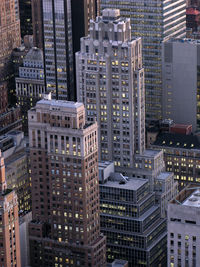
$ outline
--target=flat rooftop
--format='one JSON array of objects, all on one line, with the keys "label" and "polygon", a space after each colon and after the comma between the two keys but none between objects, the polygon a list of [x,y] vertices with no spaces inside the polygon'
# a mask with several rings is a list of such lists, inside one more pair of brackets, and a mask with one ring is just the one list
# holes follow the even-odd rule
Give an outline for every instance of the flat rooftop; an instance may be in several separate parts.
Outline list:
[{"label": "flat rooftop", "polygon": [[55,99],[51,100],[43,99],[39,101],[38,101],[36,106],[41,105],[50,105],[48,106],[59,108],[57,107],[71,108],[76,109],[83,106],[83,103],[70,101],[58,100],[53,100]]},{"label": "flat rooftop", "polygon": [[175,43],[180,43],[184,44],[185,43],[192,44],[196,44],[200,45],[200,40],[198,40],[189,38],[177,39],[179,38],[175,39],[170,39],[166,42],[168,43],[172,43],[170,42]]},{"label": "flat rooftop", "polygon": [[113,181],[109,180],[104,184],[102,184],[102,186],[109,187],[117,188],[122,189],[131,190],[136,191],[137,190],[145,184],[148,183],[148,179],[138,178],[129,178],[129,179],[126,183],[122,184],[121,185],[120,180],[116,181],[116,180]]},{"label": "flat rooftop", "polygon": [[168,178],[168,177],[172,175],[172,173],[168,172],[161,172],[157,178],[156,179],[164,180]]},{"label": "flat rooftop", "polygon": [[144,154],[138,155],[139,159],[141,157],[151,157],[151,158],[156,156],[162,151],[160,150],[147,149],[142,153]]},{"label": "flat rooftop", "polygon": [[196,207],[200,207],[200,189],[195,190],[187,199],[186,197],[186,200],[181,204],[185,206]]},{"label": "flat rooftop", "polygon": [[111,161],[100,161],[99,163],[98,161],[98,166],[100,169],[104,169],[109,166],[115,164]]},{"label": "flat rooftop", "polygon": [[167,147],[179,148],[190,149],[200,149],[200,142],[198,137],[193,135],[189,135],[174,133],[160,133],[157,137],[155,142],[152,144],[156,146]]}]

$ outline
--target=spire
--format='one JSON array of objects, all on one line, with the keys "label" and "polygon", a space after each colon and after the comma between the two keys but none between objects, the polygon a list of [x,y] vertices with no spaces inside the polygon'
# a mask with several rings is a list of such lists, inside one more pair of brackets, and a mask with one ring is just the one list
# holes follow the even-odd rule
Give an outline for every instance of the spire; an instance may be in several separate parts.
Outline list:
[{"label": "spire", "polygon": [[0,193],[1,193],[7,189],[6,181],[5,176],[5,168],[4,159],[1,154],[1,150],[0,152]]}]

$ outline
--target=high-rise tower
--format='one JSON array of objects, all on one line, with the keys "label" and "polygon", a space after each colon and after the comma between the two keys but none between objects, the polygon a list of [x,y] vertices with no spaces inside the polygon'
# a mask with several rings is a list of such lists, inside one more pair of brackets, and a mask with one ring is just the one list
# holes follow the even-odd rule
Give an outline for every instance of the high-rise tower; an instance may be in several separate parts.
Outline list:
[{"label": "high-rise tower", "polygon": [[143,152],[145,148],[145,111],[144,70],[142,66],[142,45],[141,38],[131,39],[131,30],[130,19],[125,19],[120,17],[120,11],[116,9],[104,9],[102,17],[98,17],[90,22],[90,35],[81,39],[81,50],[76,55],[77,96],[79,101],[83,102],[86,108],[86,115],[88,120],[93,121],[96,117],[99,127],[99,153],[102,160],[109,160],[114,161],[116,166],[134,167],[134,154]]},{"label": "high-rise tower", "polygon": [[9,267],[14,266],[21,267],[20,250],[19,228],[18,209],[17,194],[11,189],[7,189],[5,177],[5,171],[4,158],[2,157],[0,151],[0,247],[1,245],[0,252],[0,265]]},{"label": "high-rise tower", "polygon": [[37,103],[36,107],[30,110],[28,115],[29,121],[30,151],[32,180],[33,216],[33,220],[29,226],[31,253],[31,266],[66,266],[104,267],[106,262],[105,251],[106,246],[104,237],[100,233],[99,202],[98,167],[98,150],[97,123],[86,123],[84,105],[80,103],[52,100],[42,100]]},{"label": "high-rise tower", "polygon": [[143,47],[142,51],[143,55],[145,71],[145,81],[146,103],[146,120],[156,120],[161,118],[162,88],[162,79],[161,75],[162,65],[161,54],[162,46],[162,42],[172,37],[177,38],[185,37],[186,31],[186,4],[185,0],[176,0],[172,1],[164,0],[155,0],[151,1],[147,0],[137,0],[128,2],[125,0],[120,1],[116,0],[101,0],[101,10],[108,8],[118,8],[121,12],[121,16],[130,18],[131,24],[132,37],[142,37]]},{"label": "high-rise tower", "polygon": [[33,34],[32,25],[32,13],[31,4],[31,0],[18,0],[19,2],[19,8],[20,18],[21,30],[21,34],[22,38],[26,35],[31,35]]},{"label": "high-rise tower", "polygon": [[21,39],[20,34],[20,27],[19,12],[18,1],[14,0],[6,1],[8,0],[0,0],[0,15],[1,13],[0,20],[0,97],[1,95],[0,102],[0,110],[7,108],[7,98],[8,80],[10,80],[12,76],[11,55],[13,49],[20,46]]},{"label": "high-rise tower", "polygon": [[43,6],[43,27],[44,49],[44,57],[45,79],[47,91],[52,92],[53,97],[57,99],[66,100],[73,100],[74,98],[73,55],[72,33],[71,2],[70,0],[55,0],[51,1],[47,0],[43,0],[42,4]]},{"label": "high-rise tower", "polygon": [[90,19],[94,19],[99,11],[99,0],[57,0],[52,1],[32,0],[33,33],[34,37],[34,45],[41,48],[44,46],[47,81],[46,83],[49,90],[54,91],[54,95],[61,99],[72,100],[76,98],[74,82],[75,71],[74,62],[75,64],[74,53],[80,50],[80,38],[87,35],[89,30],[89,25]]}]

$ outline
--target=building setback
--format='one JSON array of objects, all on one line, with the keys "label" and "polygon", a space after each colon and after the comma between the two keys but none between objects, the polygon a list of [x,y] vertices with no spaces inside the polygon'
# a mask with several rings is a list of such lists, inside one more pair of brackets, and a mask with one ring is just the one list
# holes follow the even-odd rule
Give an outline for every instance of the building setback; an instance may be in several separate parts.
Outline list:
[{"label": "building setback", "polygon": [[5,177],[5,171],[4,158],[0,155],[0,247],[1,245],[0,262],[1,266],[6,266],[8,267],[13,266],[17,266],[21,267],[20,250],[19,224],[17,196],[15,192],[11,189],[7,189]]},{"label": "building setback", "polygon": [[101,11],[106,8],[118,8],[121,12],[121,16],[130,18],[132,37],[142,37],[142,51],[144,62],[143,60],[145,71],[145,81],[146,103],[146,117],[147,121],[160,119],[162,115],[162,81],[161,72],[162,68],[161,51],[162,49],[161,42],[172,37],[185,37],[186,31],[186,2],[183,0],[177,0],[169,2],[168,0],[151,1],[147,0],[142,1],[138,0],[127,2],[127,0],[117,1],[119,0],[101,0]]},{"label": "building setback", "polygon": [[33,202],[32,206],[33,220],[29,225],[31,262],[31,267],[46,266],[58,266],[62,264],[65,266],[106,267],[106,241],[104,236],[100,232],[99,190],[98,177],[98,155],[97,122],[85,123],[85,111],[83,103],[51,100],[42,100],[37,103],[36,107],[31,109],[28,114],[29,122],[30,152],[30,156],[32,179],[32,196]]},{"label": "building setback", "polygon": [[81,39],[81,50],[76,55],[77,97],[79,101],[83,102],[86,108],[87,121],[92,121],[97,120],[99,127],[99,155],[102,160],[107,160],[114,161],[115,166],[119,166],[132,167],[134,161],[133,157],[135,153],[142,153],[145,148],[145,124],[144,70],[142,67],[142,51],[141,38],[131,39],[131,31],[130,20],[121,18],[119,10],[104,9],[102,16],[90,21],[90,35]]}]

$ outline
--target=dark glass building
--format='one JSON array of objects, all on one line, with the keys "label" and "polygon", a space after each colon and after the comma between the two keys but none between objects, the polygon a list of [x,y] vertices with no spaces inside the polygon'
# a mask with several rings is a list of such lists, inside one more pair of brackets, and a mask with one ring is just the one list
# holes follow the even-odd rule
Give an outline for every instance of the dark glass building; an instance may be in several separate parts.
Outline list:
[{"label": "dark glass building", "polygon": [[107,260],[110,262],[117,258],[123,259],[129,261],[129,267],[145,267],[166,266],[167,249],[166,228],[166,220],[160,218],[160,206],[155,204],[155,193],[150,193],[149,184],[148,180],[140,178],[128,178],[116,176],[108,179],[107,181],[100,185],[100,200],[101,222],[101,230],[107,237]]},{"label": "dark glass building", "polygon": [[31,0],[19,0],[19,4],[20,20],[21,31],[21,35],[22,39],[25,35],[31,35],[33,34],[32,23],[32,13],[31,4]]}]

